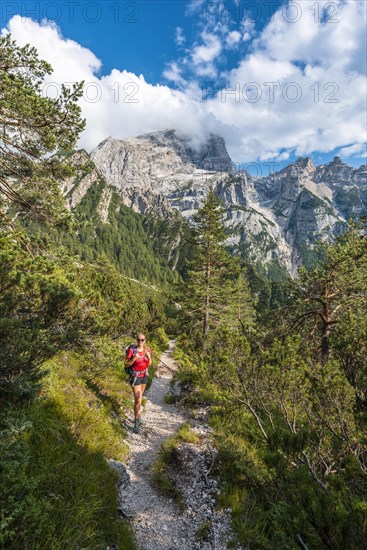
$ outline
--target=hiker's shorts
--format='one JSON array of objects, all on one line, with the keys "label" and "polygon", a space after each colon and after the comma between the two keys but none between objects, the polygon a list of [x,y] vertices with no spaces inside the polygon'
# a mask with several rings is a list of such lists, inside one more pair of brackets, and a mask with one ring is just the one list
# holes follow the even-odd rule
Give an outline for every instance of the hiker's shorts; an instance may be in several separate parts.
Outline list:
[{"label": "hiker's shorts", "polygon": [[147,384],[148,380],[148,376],[140,377],[135,377],[135,375],[131,375],[130,378],[130,385],[132,386],[136,386],[140,385]]}]

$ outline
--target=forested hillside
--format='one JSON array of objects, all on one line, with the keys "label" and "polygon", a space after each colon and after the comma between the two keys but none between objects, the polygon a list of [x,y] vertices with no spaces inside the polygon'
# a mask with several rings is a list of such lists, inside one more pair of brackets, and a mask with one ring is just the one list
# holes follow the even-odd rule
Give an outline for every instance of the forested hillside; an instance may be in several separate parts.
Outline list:
[{"label": "forested hillside", "polygon": [[[134,541],[128,525],[118,520],[117,507],[116,475],[109,468],[106,458],[123,460],[127,453],[122,422],[131,406],[131,397],[122,363],[124,347],[138,329],[147,331],[156,354],[165,343],[165,294],[120,275],[118,255],[108,249],[112,238],[119,244],[117,234],[112,237],[102,231],[96,245],[98,228],[89,223],[93,214],[93,192],[75,216],[66,211],[59,182],[73,175],[75,168],[69,164],[65,149],[72,148],[83,126],[77,101],[79,96],[78,86],[55,101],[40,96],[40,78],[52,70],[30,47],[20,48],[8,37],[0,39],[1,102],[0,113],[3,130],[0,141],[1,224],[0,273],[0,364],[0,429],[1,511],[0,546],[6,548],[104,548],[115,543],[120,548],[134,548]],[[126,231],[121,235],[127,253],[121,260],[125,273],[165,286],[175,278],[153,254],[140,219],[126,209],[124,220]],[[137,272],[138,261],[129,250],[135,250],[144,257]],[[93,233],[88,244],[88,230]]]},{"label": "forested hillside", "polygon": [[[239,547],[259,549],[367,549],[367,360],[367,242],[365,221],[361,218],[332,244],[321,244],[315,266],[301,269],[293,280],[275,267],[272,280],[252,262],[232,255],[225,224],[225,212],[212,187],[193,216],[192,229],[178,217],[164,218],[140,214],[122,203],[122,195],[111,190],[93,164],[75,161],[75,145],[84,125],[78,104],[81,88],[65,89],[57,100],[41,96],[40,82],[52,70],[31,47],[18,48],[9,35],[0,39],[0,217],[0,547],[16,549],[132,549],[136,546],[129,522],[118,517],[117,477],[107,463],[111,459],[126,462],[129,452],[124,421],[133,404],[123,365],[124,349],[138,331],[146,332],[155,359],[167,344],[167,333],[177,338],[176,359],[179,366],[175,381],[180,390],[169,397],[191,410],[201,405],[209,409],[209,421],[217,454],[210,467],[220,481],[216,507],[230,509]],[[174,494],[171,481],[163,478],[170,495]],[[186,426],[186,438],[194,438]]]},{"label": "forested hillside", "polygon": [[210,194],[204,208],[199,212],[197,242],[199,253],[189,272],[183,314],[177,359],[182,366],[177,377],[186,390],[181,397],[195,406],[210,403],[210,418],[219,452],[215,466],[223,479],[224,492],[220,498],[220,505],[232,508],[234,525],[242,548],[300,548],[357,549],[366,548],[367,449],[366,445],[367,377],[365,352],[367,343],[367,241],[364,226],[354,226],[332,246],[324,246],[323,259],[311,270],[301,269],[299,279],[288,282],[282,305],[274,304],[255,319],[249,295],[234,291],[234,278],[224,246],[223,227],[220,222],[220,209]]}]

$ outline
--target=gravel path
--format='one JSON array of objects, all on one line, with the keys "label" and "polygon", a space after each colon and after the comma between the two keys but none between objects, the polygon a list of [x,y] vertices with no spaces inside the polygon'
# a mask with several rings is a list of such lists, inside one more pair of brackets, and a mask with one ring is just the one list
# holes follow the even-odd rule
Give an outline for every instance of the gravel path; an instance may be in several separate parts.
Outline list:
[{"label": "gravel path", "polygon": [[[153,486],[151,468],[156,461],[161,443],[175,432],[187,419],[187,413],[175,405],[165,403],[164,398],[170,387],[170,383],[175,367],[172,355],[175,341],[170,341],[169,349],[160,356],[169,369],[161,365],[146,396],[148,398],[142,417],[145,423],[139,434],[132,432],[133,420],[132,416],[128,421],[129,432],[128,441],[131,447],[131,457],[126,468],[119,463],[111,464],[119,469],[121,474],[120,495],[121,507],[124,515],[131,518],[139,550],[175,550],[179,547],[183,550],[206,549],[224,550],[232,536],[229,525],[229,511],[215,511],[215,497],[218,492],[217,482],[206,475],[213,457],[213,449],[208,448],[207,441],[200,446],[185,443],[178,449],[177,476],[176,485],[185,497],[186,509],[182,512],[170,497],[162,496]],[[193,427],[203,439],[209,432],[209,428],[200,423]],[[204,539],[197,539],[197,530],[204,525],[210,526]]]}]

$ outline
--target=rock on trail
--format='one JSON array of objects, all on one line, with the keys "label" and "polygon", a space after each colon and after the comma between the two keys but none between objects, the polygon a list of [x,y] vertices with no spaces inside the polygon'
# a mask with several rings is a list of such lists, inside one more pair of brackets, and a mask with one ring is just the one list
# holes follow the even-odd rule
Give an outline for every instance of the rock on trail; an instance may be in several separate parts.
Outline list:
[{"label": "rock on trail", "polygon": [[188,413],[176,405],[165,403],[165,396],[170,388],[170,381],[176,368],[173,358],[174,341],[170,341],[169,349],[162,354],[161,359],[168,368],[161,364],[146,395],[148,399],[142,417],[145,423],[139,434],[132,433],[133,417],[129,419],[129,432],[128,439],[131,449],[131,455],[126,468],[115,460],[109,462],[120,471],[120,501],[123,514],[131,519],[139,550],[174,550],[178,548],[189,550],[206,549],[225,550],[229,541],[234,538],[230,526],[230,510],[216,510],[217,481],[209,474],[215,451],[209,440],[209,428],[201,421],[191,420],[191,425],[201,438],[201,442],[197,445],[182,442],[177,449],[175,471],[169,473],[173,478],[176,486],[184,498],[186,508],[182,511],[172,499],[159,493],[152,483],[152,467],[157,458],[161,443],[176,432],[179,427],[188,419]]}]

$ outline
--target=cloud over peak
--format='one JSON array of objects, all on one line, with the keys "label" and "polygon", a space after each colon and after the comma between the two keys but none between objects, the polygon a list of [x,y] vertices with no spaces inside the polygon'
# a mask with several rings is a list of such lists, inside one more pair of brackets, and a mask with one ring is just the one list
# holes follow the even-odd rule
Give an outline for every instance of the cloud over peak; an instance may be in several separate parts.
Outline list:
[{"label": "cloud over peak", "polygon": [[[38,49],[40,57],[50,62],[55,70],[45,83],[45,91],[53,83],[57,86],[64,82],[85,81],[84,96],[81,103],[87,126],[79,144],[89,150],[109,135],[121,138],[172,127],[200,141],[211,132],[225,137],[231,157],[237,162],[249,162],[257,159],[288,158],[290,154],[308,155],[317,151],[326,152],[339,148],[342,156],[364,154],[366,106],[365,46],[366,30],[364,26],[366,7],[364,0],[346,0],[338,4],[338,13],[331,13],[326,1],[318,2],[318,13],[307,3],[296,3],[302,10],[298,13],[286,9],[289,4],[282,5],[262,29],[256,29],[255,22],[247,15],[233,25],[227,16],[216,21],[214,12],[206,21],[201,21],[190,48],[182,26],[177,26],[173,38],[182,54],[168,63],[162,73],[167,84],[151,84],[142,76],[126,70],[114,69],[107,75],[99,75],[102,63],[91,50],[63,36],[55,24],[45,21],[38,23],[28,18],[14,16],[2,33],[9,32],[20,45],[30,43]],[[192,0],[187,9],[189,14],[204,9],[202,0]],[[226,62],[229,55],[238,55],[232,66]]]}]

